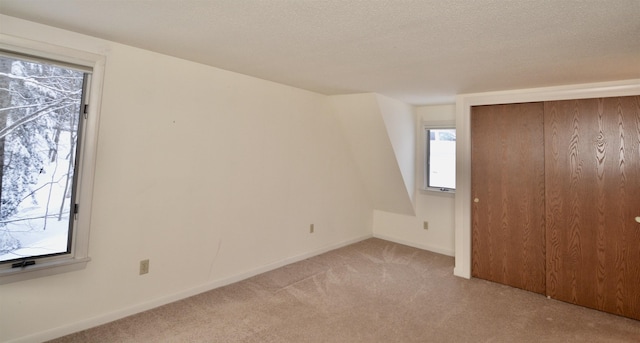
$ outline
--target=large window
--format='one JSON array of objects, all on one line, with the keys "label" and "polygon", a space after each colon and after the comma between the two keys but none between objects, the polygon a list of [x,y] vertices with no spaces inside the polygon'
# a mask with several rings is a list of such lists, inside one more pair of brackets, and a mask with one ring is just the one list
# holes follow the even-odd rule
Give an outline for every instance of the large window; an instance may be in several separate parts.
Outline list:
[{"label": "large window", "polygon": [[10,262],[20,266],[39,258],[71,252],[75,191],[76,160],[82,119],[84,72],[43,62],[34,62],[14,57],[0,56],[0,263]]},{"label": "large window", "polygon": [[[57,268],[60,272],[78,269],[67,267],[73,264],[85,264],[87,257],[89,208],[82,208],[91,202],[87,197],[91,192],[95,144],[95,139],[87,140],[86,134],[95,135],[96,117],[91,120],[93,124],[88,127],[88,93],[92,72],[91,67],[49,57],[8,49],[0,45],[0,284],[50,274]],[[32,273],[27,277],[15,275],[48,269],[45,273]],[[92,147],[88,154],[83,151],[86,142]],[[80,215],[84,215],[83,224],[78,220]],[[86,201],[81,202],[82,195]]]},{"label": "large window", "polygon": [[456,184],[456,130],[452,128],[425,128],[424,135],[425,133],[425,188],[430,190],[449,191],[455,190]]}]

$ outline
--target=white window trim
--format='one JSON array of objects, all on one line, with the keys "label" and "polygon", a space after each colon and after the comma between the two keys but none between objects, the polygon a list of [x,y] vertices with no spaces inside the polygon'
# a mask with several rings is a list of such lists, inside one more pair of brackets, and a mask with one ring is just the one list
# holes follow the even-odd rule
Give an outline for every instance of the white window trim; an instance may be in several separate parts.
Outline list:
[{"label": "white window trim", "polygon": [[422,178],[423,176],[421,191],[438,193],[443,194],[455,194],[456,190],[454,189],[448,189],[444,190],[440,188],[436,187],[428,187],[428,179],[427,181],[429,171],[427,167],[428,159],[428,151],[427,146],[429,138],[426,134],[426,130],[435,129],[456,129],[455,120],[445,120],[443,121],[423,121],[421,133],[422,137],[422,149],[423,169]]},{"label": "white window trim", "polygon": [[102,88],[106,57],[100,55],[23,39],[11,36],[0,34],[0,49],[6,50],[22,54],[40,57],[47,59],[60,61],[91,68],[91,81],[87,98],[88,112],[82,137],[81,164],[77,166],[78,180],[76,198],[76,202],[79,206],[79,211],[74,229],[71,253],[56,257],[39,259],[37,264],[21,268],[0,268],[0,284],[4,284],[83,269],[90,260],[89,253],[89,242],[95,169]]}]

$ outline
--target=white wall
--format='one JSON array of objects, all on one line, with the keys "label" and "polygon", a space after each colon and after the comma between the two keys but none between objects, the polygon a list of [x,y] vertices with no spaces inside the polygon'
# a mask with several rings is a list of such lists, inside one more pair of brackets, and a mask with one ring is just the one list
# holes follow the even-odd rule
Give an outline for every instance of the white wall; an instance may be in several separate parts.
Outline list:
[{"label": "white wall", "polygon": [[[360,176],[364,183],[375,209],[411,215],[415,214],[412,198],[413,192],[408,191],[402,170],[405,159],[399,159],[394,150],[395,146],[390,138],[389,127],[400,132],[406,127],[404,118],[413,115],[411,109],[404,106],[400,106],[392,99],[382,100],[385,105],[385,110],[398,109],[397,116],[388,113],[387,117],[397,117],[398,121],[390,120],[390,125],[386,124],[381,111],[380,95],[372,93],[366,94],[358,94],[330,96],[329,100],[336,114],[342,130],[348,142],[353,157],[357,164]],[[399,137],[394,137],[400,145],[404,144]]]},{"label": "white wall", "polygon": [[[455,195],[451,193],[441,193],[422,190],[423,186],[424,160],[424,150],[422,132],[422,126],[424,122],[433,122],[454,121],[456,116],[455,105],[436,105],[416,107],[416,158],[415,185],[416,189],[415,204],[415,216],[398,214],[385,211],[374,210],[373,233],[376,237],[452,256],[454,255],[455,202]],[[428,221],[428,230],[423,229],[423,221]]]},{"label": "white wall", "polygon": [[[325,96],[118,44],[2,16],[1,33],[107,55],[99,135],[89,255],[92,259],[85,270],[9,284],[0,286],[0,340],[40,341],[98,324],[254,274],[371,235],[372,207],[333,112]],[[138,276],[138,261],[150,258],[150,274]],[[310,223],[315,223],[315,234],[308,233]]]},{"label": "white wall", "polygon": [[400,101],[380,95],[376,95],[378,106],[391,144],[404,182],[407,193],[412,203],[414,203],[415,198],[416,146],[416,121],[413,107]]}]

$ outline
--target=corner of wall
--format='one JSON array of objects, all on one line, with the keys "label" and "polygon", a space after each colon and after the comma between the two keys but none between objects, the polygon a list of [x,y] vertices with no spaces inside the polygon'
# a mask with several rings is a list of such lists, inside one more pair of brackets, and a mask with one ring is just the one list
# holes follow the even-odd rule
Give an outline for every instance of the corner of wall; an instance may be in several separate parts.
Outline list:
[{"label": "corner of wall", "polygon": [[[415,178],[414,144],[415,140],[413,125],[413,112],[411,106],[371,93],[329,96],[329,102],[332,106],[351,149],[352,154],[358,166],[359,171],[372,200],[375,209],[404,214],[415,215],[413,190],[416,185],[412,182]],[[401,115],[396,118],[393,114],[396,108],[400,108]],[[411,138],[405,138],[399,137],[404,133],[408,134]]]},{"label": "corner of wall", "polygon": [[376,94],[376,98],[381,115],[391,144],[395,154],[396,160],[401,172],[407,193],[415,209],[415,205],[416,153],[416,135],[415,112],[413,106],[407,104],[397,100]]}]

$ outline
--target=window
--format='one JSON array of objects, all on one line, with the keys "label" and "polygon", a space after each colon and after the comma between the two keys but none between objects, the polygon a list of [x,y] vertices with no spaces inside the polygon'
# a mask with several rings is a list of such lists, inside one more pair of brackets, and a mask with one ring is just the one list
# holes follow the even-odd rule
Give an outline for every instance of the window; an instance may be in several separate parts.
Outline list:
[{"label": "window", "polygon": [[450,191],[455,190],[456,184],[456,130],[452,128],[437,128],[425,127],[425,189],[443,191]]},{"label": "window", "polygon": [[93,69],[85,64],[77,64],[64,59],[52,59],[46,51],[40,55],[24,48],[8,47],[0,42],[0,284],[25,279],[83,268],[89,259],[87,254],[90,205],[90,194],[92,186],[97,118],[89,119],[89,93]]}]

